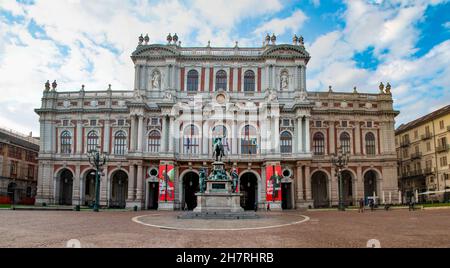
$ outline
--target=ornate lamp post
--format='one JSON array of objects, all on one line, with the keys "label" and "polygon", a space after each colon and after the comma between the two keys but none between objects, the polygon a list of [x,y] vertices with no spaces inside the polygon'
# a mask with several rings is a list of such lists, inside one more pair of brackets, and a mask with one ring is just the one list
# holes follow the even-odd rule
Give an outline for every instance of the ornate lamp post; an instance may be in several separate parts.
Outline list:
[{"label": "ornate lamp post", "polygon": [[349,158],[347,152],[343,152],[342,147],[340,147],[339,146],[337,156],[336,154],[332,154],[332,162],[335,167],[336,171],[336,174],[338,178],[339,188],[339,210],[341,211],[345,211],[344,196],[343,186],[342,169],[347,166]]},{"label": "ornate lamp post", "polygon": [[106,164],[107,158],[107,154],[103,152],[101,154],[99,151],[99,146],[97,146],[97,148],[92,150],[87,153],[88,159],[89,157],[89,162],[95,169],[95,200],[93,208],[94,213],[99,211],[100,187],[100,174],[102,171],[102,167]]}]

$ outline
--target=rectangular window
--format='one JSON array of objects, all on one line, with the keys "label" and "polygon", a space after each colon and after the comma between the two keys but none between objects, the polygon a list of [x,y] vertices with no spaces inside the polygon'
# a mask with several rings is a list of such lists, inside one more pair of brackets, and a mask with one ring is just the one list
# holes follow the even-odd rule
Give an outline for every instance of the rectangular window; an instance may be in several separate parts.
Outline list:
[{"label": "rectangular window", "polygon": [[417,139],[418,139],[418,130],[415,130],[414,133],[414,138]]},{"label": "rectangular window", "polygon": [[10,177],[13,178],[17,178],[18,162],[16,161],[11,161],[10,168]]},{"label": "rectangular window", "polygon": [[152,118],[151,121],[151,125],[155,126],[158,125],[159,125],[159,118]]},{"label": "rectangular window", "polygon": [[96,126],[97,124],[97,120],[90,120],[90,126]]},{"label": "rectangular window", "polygon": [[21,159],[22,159],[22,150],[21,148],[10,145],[8,147],[8,155],[10,158]]},{"label": "rectangular window", "polygon": [[431,143],[429,142],[428,141],[426,145],[428,153],[430,150],[431,152]]},{"label": "rectangular window", "polygon": [[346,121],[342,121],[341,126],[343,127],[347,127],[348,126],[348,122]]},{"label": "rectangular window", "polygon": [[440,159],[441,165],[441,167],[443,167],[447,166],[447,157],[445,156]]},{"label": "rectangular window", "polygon": [[119,119],[118,122],[118,126],[124,126],[124,119]]},{"label": "rectangular window", "polygon": [[441,131],[443,128],[444,130],[444,122],[442,119],[439,123]]},{"label": "rectangular window", "polygon": [[316,121],[316,127],[318,127],[318,128],[322,127],[322,121]]},{"label": "rectangular window", "polygon": [[27,173],[28,179],[29,179],[33,180],[34,178],[34,166],[32,165],[28,165],[28,168]]},{"label": "rectangular window", "polygon": [[284,124],[282,125],[286,127],[290,125],[290,120],[288,119],[283,119],[282,123],[283,122],[282,124]]},{"label": "rectangular window", "polygon": [[372,121],[368,121],[367,124],[366,124],[368,128],[372,128],[373,124]]},{"label": "rectangular window", "polygon": [[69,120],[63,120],[63,126],[66,127],[69,125]]},{"label": "rectangular window", "polygon": [[425,133],[426,135],[430,135],[430,130],[429,126],[426,126],[425,129]]}]

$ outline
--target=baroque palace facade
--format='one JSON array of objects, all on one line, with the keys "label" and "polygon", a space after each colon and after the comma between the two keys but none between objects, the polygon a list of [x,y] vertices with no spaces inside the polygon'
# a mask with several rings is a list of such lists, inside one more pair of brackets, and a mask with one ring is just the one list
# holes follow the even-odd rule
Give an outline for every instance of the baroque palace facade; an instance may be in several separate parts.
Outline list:
[{"label": "baroque palace facade", "polygon": [[94,175],[86,154],[96,148],[110,155],[101,177],[101,205],[112,207],[138,207],[144,209],[193,209],[196,205],[200,169],[211,167],[212,160],[213,137],[223,138],[226,155],[223,160],[229,173],[235,168],[239,175],[239,191],[242,195],[240,204],[246,209],[253,209],[256,203],[262,209],[270,202],[271,209],[336,206],[338,202],[338,183],[335,170],[331,163],[331,156],[340,148],[350,154],[348,167],[343,172],[345,203],[351,205],[361,198],[376,197],[379,202],[398,202],[397,164],[395,147],[394,120],[398,112],[394,111],[390,85],[381,86],[378,94],[358,93],[356,87],[352,93],[334,92],[331,87],[325,92],[307,91],[306,68],[310,57],[304,46],[303,38],[294,37],[292,44],[276,44],[276,37],[267,35],[262,47],[242,48],[237,44],[233,47],[182,47],[176,35],[168,35],[166,44],[149,44],[149,37],[139,37],[139,43],[131,57],[135,66],[134,90],[125,91],[108,90],[100,91],[87,91],[57,92],[57,84],[47,82],[40,107],[36,112],[40,116],[41,134],[37,202],[73,205],[90,205],[94,198]]}]

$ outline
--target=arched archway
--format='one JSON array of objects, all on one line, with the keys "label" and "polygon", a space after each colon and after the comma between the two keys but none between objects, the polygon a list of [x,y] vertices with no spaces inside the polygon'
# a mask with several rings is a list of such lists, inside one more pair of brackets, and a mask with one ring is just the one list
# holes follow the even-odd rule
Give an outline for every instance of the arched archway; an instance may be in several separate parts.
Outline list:
[{"label": "arched archway", "polygon": [[90,170],[86,171],[83,180],[84,185],[83,194],[83,202],[85,206],[93,206],[95,199],[95,170]]},{"label": "arched archway", "polygon": [[128,177],[127,173],[122,170],[116,171],[113,176],[111,181],[112,185],[111,190],[111,198],[109,206],[113,208],[124,208],[126,207],[126,203],[128,186]]},{"label": "arched archway", "polygon": [[70,170],[66,169],[63,169],[59,174],[59,182],[58,180],[59,186],[59,205],[72,205],[72,200],[73,180],[73,174]]},{"label": "arched archway", "polygon": [[7,189],[7,194],[11,203],[16,203],[18,200],[17,188],[17,184],[13,182],[12,182],[8,184]]},{"label": "arched archway", "polygon": [[311,180],[312,193],[313,203],[315,208],[324,207],[328,207],[329,205],[328,188],[328,177],[326,173],[322,171],[317,171],[312,175]]},{"label": "arched archway", "polygon": [[256,176],[256,175],[251,172],[246,172],[241,176],[239,185],[240,193],[242,194],[240,202],[241,206],[245,210],[254,210],[257,199],[258,180]]},{"label": "arched archway", "polygon": [[183,176],[183,197],[184,203],[183,205],[184,209],[188,210],[192,210],[197,207],[197,196],[195,195],[199,190],[199,175],[195,172],[192,171],[187,173]]},{"label": "arched archway", "polygon": [[345,206],[352,206],[353,204],[353,176],[351,172],[347,170],[345,170],[343,171],[342,172],[343,188],[343,192],[344,202]]},{"label": "arched archway", "polygon": [[374,196],[374,194],[377,195],[377,177],[378,177],[377,173],[373,170],[368,170],[364,175],[364,197],[366,198]]}]

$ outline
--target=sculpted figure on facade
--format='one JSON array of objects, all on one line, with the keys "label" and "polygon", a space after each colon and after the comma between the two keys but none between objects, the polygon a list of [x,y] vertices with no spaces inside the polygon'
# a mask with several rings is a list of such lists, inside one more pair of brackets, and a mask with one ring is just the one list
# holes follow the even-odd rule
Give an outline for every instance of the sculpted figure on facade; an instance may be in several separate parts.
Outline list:
[{"label": "sculpted figure on facade", "polygon": [[289,85],[289,83],[288,78],[289,80],[288,73],[285,71],[283,71],[281,75],[281,79],[280,77],[281,83],[281,89],[283,90],[287,90]]},{"label": "sculpted figure on facade", "polygon": [[152,89],[160,89],[161,81],[161,76],[159,72],[160,71],[154,71],[152,77]]}]

